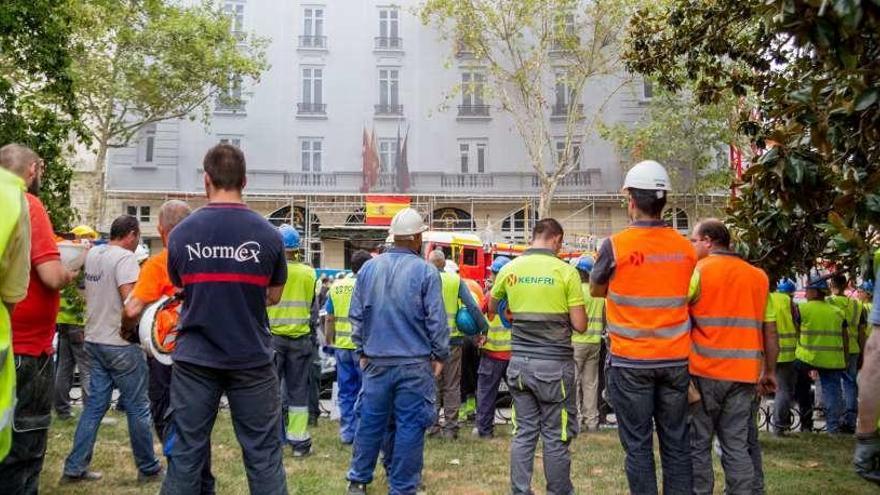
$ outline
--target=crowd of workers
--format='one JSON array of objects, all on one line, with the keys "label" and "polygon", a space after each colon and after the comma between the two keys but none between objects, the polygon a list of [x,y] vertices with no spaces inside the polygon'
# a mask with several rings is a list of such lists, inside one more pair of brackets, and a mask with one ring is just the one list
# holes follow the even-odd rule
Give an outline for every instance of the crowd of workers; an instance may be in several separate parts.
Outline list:
[{"label": "crowd of workers", "polygon": [[[316,357],[320,346],[333,350],[337,374],[340,442],[352,446],[348,494],[366,494],[381,452],[391,494],[408,494],[420,491],[425,436],[435,435],[454,441],[471,402],[478,438],[494,437],[496,396],[504,379],[512,397],[513,435],[510,450],[510,492],[530,494],[538,438],[542,439],[546,493],[572,494],[570,444],[581,431],[596,432],[605,416],[605,398],[614,409],[631,493],[658,493],[653,446],[654,431],[660,443],[663,494],[713,493],[712,440],[719,442],[727,494],[763,493],[763,473],[755,416],[761,395],[775,395],[771,431],[781,436],[792,428],[791,404],[796,401],[801,430],[812,431],[815,410],[821,402],[828,434],[856,433],[855,468],[865,478],[880,484],[880,331],[880,309],[872,305],[873,283],[863,282],[855,299],[847,295],[848,280],[836,274],[811,273],[803,302],[794,302],[795,283],[786,279],[772,285],[765,273],[734,254],[729,231],[718,219],[700,221],[688,240],[661,220],[671,183],[664,167],[653,161],[639,162],[627,173],[624,185],[631,225],[602,244],[596,259],[584,256],[569,264],[557,257],[565,232],[552,217],[535,223],[530,248],[515,259],[496,257],[483,294],[459,277],[442,251],[421,254],[425,224],[419,212],[406,208],[393,217],[389,231],[394,243],[381,254],[355,251],[350,258],[351,274],[322,285],[299,254],[299,233],[287,224],[277,229],[243,203],[246,163],[238,147],[222,144],[210,149],[204,158],[206,205],[193,212],[184,201],[170,200],[160,208],[158,230],[165,250],[138,261],[140,225],[127,214],[112,222],[108,241],[93,243],[81,273],[62,264],[49,216],[37,196],[44,163],[31,149],[13,144],[0,148],[0,389],[0,493],[37,494],[53,406],[60,419],[72,419],[69,395],[74,365],[79,371],[84,402],[61,483],[91,482],[103,477],[89,468],[99,428],[118,388],[140,483],[160,482],[164,494],[214,493],[210,437],[224,393],[242,452],[251,493],[287,493],[282,446],[289,444],[296,458],[313,453],[309,425],[315,421]],[[179,320],[159,344],[144,336],[142,323],[168,304],[180,304]],[[60,290],[82,285],[84,313]],[[153,448],[154,433],[161,440],[168,467],[163,467]],[[82,225],[71,234],[97,240],[97,233]],[[57,373],[53,342],[57,330]]]}]

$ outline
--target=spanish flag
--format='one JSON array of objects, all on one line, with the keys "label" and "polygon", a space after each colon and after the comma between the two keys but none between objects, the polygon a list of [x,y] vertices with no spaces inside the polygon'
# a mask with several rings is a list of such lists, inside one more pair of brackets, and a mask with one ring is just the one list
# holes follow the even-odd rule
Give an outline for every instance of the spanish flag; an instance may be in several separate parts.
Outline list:
[{"label": "spanish flag", "polygon": [[366,195],[366,206],[365,225],[389,226],[394,215],[400,211],[410,206],[410,197],[397,195]]}]

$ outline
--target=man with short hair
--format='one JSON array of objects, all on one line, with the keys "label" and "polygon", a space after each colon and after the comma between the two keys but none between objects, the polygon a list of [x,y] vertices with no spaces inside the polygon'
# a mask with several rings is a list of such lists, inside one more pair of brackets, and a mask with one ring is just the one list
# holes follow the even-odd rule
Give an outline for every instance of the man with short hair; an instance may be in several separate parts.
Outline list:
[{"label": "man with short hair", "polygon": [[354,443],[354,436],[357,429],[357,418],[355,412],[355,404],[361,388],[362,375],[351,334],[352,328],[349,316],[349,311],[358,273],[365,263],[373,258],[366,250],[357,250],[352,255],[350,262],[353,277],[346,277],[338,279],[331,285],[326,304],[325,338],[328,345],[334,348],[337,374],[338,394],[337,399],[340,417],[340,441],[347,445]]},{"label": "man with short hair", "polygon": [[[359,272],[349,312],[349,319],[352,324],[352,338],[363,374],[362,392],[359,399],[359,420],[348,476],[348,495],[366,494],[366,486],[372,481],[378,455],[384,444],[392,449],[384,451],[390,493],[412,494],[416,492],[421,482],[425,430],[434,423],[434,378],[440,375],[443,365],[449,354],[449,332],[437,269],[421,259],[422,233],[428,229],[419,213],[410,207],[396,213],[391,223],[390,232],[394,239],[394,247],[366,263]],[[386,444],[386,432],[392,420],[394,425],[393,433]]]},{"label": "man with short hair", "polygon": [[0,493],[37,493],[46,448],[48,429],[51,421],[53,378],[54,374],[52,341],[55,335],[55,321],[60,307],[60,290],[74,281],[79,272],[68,271],[61,262],[50,218],[43,204],[37,196],[45,166],[43,160],[29,148],[15,143],[0,147],[0,166],[24,180],[28,191],[26,195],[30,220],[30,274],[26,297],[17,304],[11,314],[12,348],[14,355],[16,375],[16,403],[13,418],[12,448],[8,456],[0,465]]},{"label": "man with short hair", "polygon": [[429,261],[440,273],[442,296],[450,332],[450,354],[437,381],[438,398],[437,405],[438,411],[441,407],[445,416],[442,427],[439,422],[439,415],[436,423],[429,431],[429,435],[440,434],[445,439],[457,439],[459,426],[458,417],[461,401],[462,346],[466,336],[458,328],[456,320],[459,307],[465,307],[477,325],[479,333],[485,334],[488,329],[488,325],[482,315],[467,286],[457,274],[445,271],[447,261],[442,250],[434,250],[429,255]]},{"label": "man with short hair", "polygon": [[693,382],[700,394],[700,400],[691,404],[691,455],[694,479],[693,494],[713,494],[712,439],[717,435],[724,453],[721,460],[725,475],[725,494],[751,494],[756,477],[762,479],[762,470],[756,474],[751,455],[749,440],[753,405],[758,391],[764,396],[776,391],[775,371],[778,347],[773,306],[769,303],[769,281],[763,271],[752,266],[731,251],[729,230],[718,219],[701,221],[694,229],[691,240],[699,260],[692,277],[690,289],[690,312],[694,324],[689,369]]},{"label": "man with short hair", "polygon": [[140,236],[139,223],[133,216],[124,215],[114,219],[110,229],[110,243],[90,248],[85,263],[85,291],[87,304],[85,345],[90,365],[89,397],[78,423],[71,451],[64,464],[62,483],[99,480],[102,474],[88,470],[92,456],[100,424],[110,404],[113,388],[120,390],[120,401],[127,417],[131,446],[138,470],[138,482],[160,481],[163,469],[154,453],[149,399],[147,395],[148,373],[146,360],[140,347],[130,335],[123,332],[122,322],[124,301],[128,298],[139,275],[139,268],[134,255]]},{"label": "man with short hair", "polygon": [[[26,184],[22,178],[0,167],[0,211],[5,212],[0,217],[0,417],[9,418],[14,416],[15,402],[15,381],[16,369],[13,356],[10,317],[15,305],[26,297],[29,283],[30,259],[30,225],[27,200],[25,196]],[[12,422],[8,421],[0,426],[0,462],[6,457],[12,445]]]},{"label": "man with short hair", "polygon": [[501,269],[492,288],[489,315],[490,319],[497,313],[499,302],[506,298],[513,317],[511,345],[512,353],[507,372],[507,383],[513,399],[514,433],[510,451],[510,472],[511,494],[530,494],[536,446],[540,435],[543,445],[543,461],[547,493],[560,494],[574,493],[571,477],[571,457],[569,446],[578,433],[575,378],[576,371],[571,341],[573,332],[584,333],[588,327],[579,275],[575,268],[557,257],[564,237],[562,226],[555,219],[545,218],[535,224],[529,249]]},{"label": "man with short hair", "polygon": [[626,471],[630,491],[634,493],[657,493],[653,443],[654,424],[660,443],[664,493],[691,493],[693,484],[687,419],[688,405],[688,361],[691,345],[687,299],[690,281],[696,261],[694,250],[688,241],[661,219],[671,182],[665,168],[655,161],[647,160],[637,164],[628,171],[624,183],[628,212],[632,222],[628,228],[612,236],[601,245],[591,276],[591,295],[606,298],[607,327],[611,342],[610,365],[607,376],[609,396],[619,424],[618,432],[626,454]]},{"label": "man with short hair", "polygon": [[168,473],[162,488],[162,494],[190,494],[199,492],[201,483],[199,474],[208,455],[209,442],[222,394],[226,394],[236,435],[241,446],[250,492],[271,495],[287,493],[286,480],[282,462],[282,441],[280,387],[273,363],[273,354],[266,307],[278,303],[287,277],[287,271],[281,237],[272,225],[243,202],[242,191],[246,184],[246,161],[241,149],[220,143],[209,150],[204,159],[204,181],[208,204],[191,214],[170,233],[168,244],[168,273],[173,284],[183,289],[184,302],[173,356],[172,379],[170,388],[171,432],[166,438],[165,451],[169,461]]}]

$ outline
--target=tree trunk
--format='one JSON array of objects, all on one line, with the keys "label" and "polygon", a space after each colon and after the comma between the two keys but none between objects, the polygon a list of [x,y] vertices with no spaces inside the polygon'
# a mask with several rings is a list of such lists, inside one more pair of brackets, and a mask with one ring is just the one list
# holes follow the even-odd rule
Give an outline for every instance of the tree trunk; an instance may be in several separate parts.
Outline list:
[{"label": "tree trunk", "polygon": [[553,195],[554,196],[557,185],[557,181],[546,177],[541,179],[541,188],[538,207],[538,218],[541,219],[547,218],[551,216]]},{"label": "tree trunk", "polygon": [[92,173],[92,196],[89,202],[90,207],[86,219],[88,224],[97,230],[100,229],[99,222],[103,220],[105,207],[105,195],[106,163],[108,148],[106,140],[99,140],[95,161],[95,167]]}]

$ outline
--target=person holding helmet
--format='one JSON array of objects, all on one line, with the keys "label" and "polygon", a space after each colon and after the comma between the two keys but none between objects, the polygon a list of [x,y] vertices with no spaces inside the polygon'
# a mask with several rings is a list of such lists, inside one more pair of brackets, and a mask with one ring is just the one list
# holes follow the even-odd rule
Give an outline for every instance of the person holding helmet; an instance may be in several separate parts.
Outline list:
[{"label": "person holding helmet", "polygon": [[[478,368],[477,392],[476,433],[479,438],[487,439],[494,437],[494,422],[498,389],[500,384],[506,373],[511,354],[511,339],[510,328],[503,323],[500,314],[494,314],[488,323],[488,331],[486,335],[478,337],[476,343],[482,350]],[[494,284],[498,274],[505,265],[511,261],[507,256],[497,256],[490,267],[490,284]],[[485,297],[485,310],[488,314],[488,303],[489,297]]]},{"label": "person holding helmet", "polygon": [[[826,431],[830,434],[841,433],[844,405],[842,391],[842,383],[846,370],[849,351],[849,337],[847,327],[846,315],[843,310],[825,300],[829,289],[827,279],[830,277],[817,274],[811,277],[806,288],[806,302],[800,304],[801,327],[796,351],[797,367],[818,370],[826,416]],[[811,404],[798,402],[801,412],[810,409]],[[802,422],[807,422],[808,427],[812,428],[812,418],[803,417]]]},{"label": "person holding helmet", "polygon": [[287,260],[287,279],[279,304],[267,308],[278,376],[284,387],[282,398],[283,407],[282,414],[286,413],[285,432],[287,442],[291,445],[294,457],[305,457],[312,453],[311,437],[308,430],[309,412],[309,380],[311,364],[314,359],[315,349],[311,317],[311,309],[315,295],[313,290],[317,279],[315,270],[301,261],[299,253],[300,245],[300,233],[294,228],[286,223],[277,228],[281,235]]},{"label": "person holding helmet", "polygon": [[571,454],[568,447],[578,432],[575,384],[575,369],[571,340],[572,332],[586,332],[587,323],[582,290],[576,269],[557,257],[564,235],[563,227],[554,218],[544,218],[535,224],[529,249],[501,269],[492,288],[489,310],[490,319],[498,314],[500,301],[507,300],[514,319],[511,331],[511,356],[506,375],[513,400],[514,434],[510,451],[511,493],[516,494],[532,493],[531,482],[538,436],[542,438],[544,471],[548,493],[568,494],[575,492],[571,480]]},{"label": "person holding helmet", "polygon": [[[449,327],[443,301],[441,280],[436,268],[421,259],[422,233],[428,230],[421,215],[413,208],[404,208],[393,217],[390,227],[395,246],[366,263],[359,272],[349,312],[353,341],[363,374],[362,390],[359,401],[359,419],[348,476],[348,495],[366,494],[366,487],[372,480],[379,453],[384,446],[390,493],[415,493],[420,486],[425,432],[434,422],[435,378],[440,376],[444,363],[449,357]],[[386,432],[391,421],[395,426],[389,441],[385,441]]]},{"label": "person holding helmet", "polygon": [[[793,302],[792,297],[796,289],[794,282],[790,279],[786,278],[779,281],[774,292],[770,293],[770,301],[776,316],[776,324],[779,346],[776,369],[777,379],[777,389],[774,401],[774,407],[771,425],[771,430],[774,435],[781,436],[791,428],[791,404],[800,389],[801,393],[806,384],[806,393],[809,394],[809,377],[800,377],[795,365],[795,355],[800,329],[800,315],[797,305]],[[799,386],[799,381],[804,383]]]},{"label": "person holding helmet", "polygon": [[577,404],[579,425],[591,433],[599,430],[599,417],[598,400],[600,356],[602,336],[605,326],[605,298],[591,297],[589,289],[590,274],[594,265],[594,259],[589,256],[582,256],[574,260],[574,264],[580,276],[582,290],[584,297],[588,323],[586,333],[572,333],[572,342],[576,367],[576,376],[578,396]]},{"label": "person holding helmet", "polygon": [[647,160],[636,164],[626,174],[623,190],[628,199],[628,213],[632,221],[628,228],[613,235],[601,245],[590,279],[592,297],[606,297],[607,330],[610,336],[610,367],[608,371],[608,392],[619,423],[618,433],[626,453],[626,473],[632,493],[657,493],[657,484],[652,444],[655,423],[661,448],[664,493],[691,493],[693,484],[687,419],[688,407],[688,360],[691,348],[690,333],[691,326],[687,304],[690,281],[696,262],[695,250],[685,238],[661,220],[671,186],[669,175],[663,166],[655,161]]},{"label": "person holding helmet", "polygon": [[459,429],[458,416],[461,400],[462,346],[466,335],[458,328],[456,318],[460,307],[465,307],[478,327],[479,334],[487,333],[488,325],[467,286],[453,269],[458,267],[455,263],[446,259],[442,250],[434,250],[429,255],[429,262],[437,268],[440,276],[442,297],[447,317],[447,323],[450,330],[450,338],[449,342],[450,352],[449,357],[437,381],[438,397],[437,406],[443,410],[444,422],[441,427],[438,414],[437,420],[427,434],[432,435],[440,434],[443,439],[457,439]]},{"label": "person holding helmet", "polygon": [[331,286],[325,307],[327,316],[325,323],[325,338],[328,345],[334,348],[336,363],[340,420],[340,439],[344,445],[353,444],[355,431],[357,430],[357,418],[355,412],[355,403],[361,388],[362,375],[355,350],[355,346],[351,338],[351,323],[349,319],[349,311],[358,273],[364,264],[372,258],[366,250],[357,250],[352,254],[351,263],[352,277],[338,278]]}]

